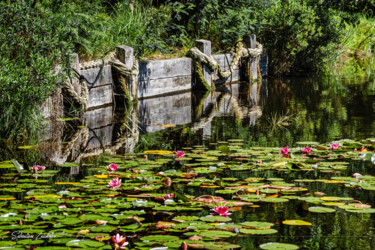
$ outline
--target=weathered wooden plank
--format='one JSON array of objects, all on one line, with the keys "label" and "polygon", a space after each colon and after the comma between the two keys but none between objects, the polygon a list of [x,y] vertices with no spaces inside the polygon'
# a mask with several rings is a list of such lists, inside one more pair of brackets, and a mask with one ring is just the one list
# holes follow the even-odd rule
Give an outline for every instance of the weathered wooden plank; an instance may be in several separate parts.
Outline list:
[{"label": "weathered wooden plank", "polygon": [[[209,57],[211,57],[211,41],[205,40],[197,40],[196,43],[196,47],[203,53]],[[201,65],[202,67],[202,72],[204,80],[210,85],[212,80],[212,73],[207,66],[203,65]],[[196,80],[195,82],[197,82]]]},{"label": "weathered wooden plank", "polygon": [[91,129],[93,129],[101,127],[106,126],[112,123],[113,115],[113,111],[114,107],[113,106],[109,106],[107,107],[90,110],[84,113],[84,117],[86,120],[87,126]]},{"label": "weathered wooden plank", "polygon": [[[95,83],[94,87],[98,87],[103,85],[107,85],[108,84],[113,83],[112,70],[110,65],[106,65],[105,67],[104,65],[103,71],[97,82]],[[83,75],[89,82],[93,83],[95,80],[100,70],[100,68],[93,68],[91,69],[81,70],[81,75]],[[86,82],[86,83],[89,89],[91,85]]]},{"label": "weathered wooden plank", "polygon": [[178,77],[190,75],[192,74],[192,60],[189,58],[174,58],[176,59],[158,60],[157,61],[141,62],[139,65],[139,83],[141,86],[144,82],[148,82],[150,80],[165,78]]},{"label": "weathered wooden plank", "polygon": [[267,76],[268,74],[268,54],[267,50],[264,50],[262,54],[261,53],[259,63],[260,71],[262,76]]},{"label": "weathered wooden plank", "polygon": [[93,129],[95,130],[90,130],[88,142],[86,148],[86,150],[91,150],[101,148],[101,142],[105,148],[105,146],[110,146],[112,142],[113,129],[113,125],[109,125],[101,128]]},{"label": "weathered wooden plank", "polygon": [[190,75],[186,75],[188,76],[183,76],[171,78],[167,78],[155,80],[144,81],[139,83],[138,90],[138,97],[141,98],[145,98],[155,96],[169,94],[192,89],[191,88],[192,76]]},{"label": "weathered wooden plank", "polygon": [[87,104],[88,109],[104,105],[113,103],[113,90],[112,85],[105,85],[103,86],[94,88],[93,87],[89,93],[88,106]]}]

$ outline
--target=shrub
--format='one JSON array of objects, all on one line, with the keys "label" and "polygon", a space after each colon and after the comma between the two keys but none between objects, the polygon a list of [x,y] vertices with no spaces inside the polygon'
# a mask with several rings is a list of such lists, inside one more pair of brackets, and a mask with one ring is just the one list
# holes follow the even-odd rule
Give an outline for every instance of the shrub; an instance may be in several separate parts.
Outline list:
[{"label": "shrub", "polygon": [[[48,21],[42,17],[40,13],[23,1],[18,1],[14,4],[0,3],[0,42],[1,46],[0,55],[0,104],[1,108],[0,119],[0,137],[4,139],[12,138],[21,139],[34,135],[38,132],[41,125],[41,121],[38,108],[46,99],[64,80],[64,76],[56,73],[55,69],[58,64],[64,65],[63,60],[64,56],[68,51],[66,47],[59,39],[55,31],[48,25]],[[69,65],[69,60],[65,63]]]},{"label": "shrub", "polygon": [[258,30],[261,39],[270,53],[270,65],[271,71],[275,74],[284,74],[314,72],[323,57],[324,48],[331,43],[336,41],[339,35],[340,25],[341,20],[334,10],[325,8],[324,1],[320,0],[313,0],[309,1],[303,0],[277,0],[263,12],[263,23]]}]

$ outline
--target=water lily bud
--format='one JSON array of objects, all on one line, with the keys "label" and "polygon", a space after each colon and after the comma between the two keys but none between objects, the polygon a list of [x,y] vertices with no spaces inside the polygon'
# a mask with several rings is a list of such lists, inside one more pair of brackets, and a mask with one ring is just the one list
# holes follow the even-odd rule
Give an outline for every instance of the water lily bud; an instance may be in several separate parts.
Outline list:
[{"label": "water lily bud", "polygon": [[163,182],[164,182],[164,187],[170,187],[172,185],[172,181],[171,178],[167,177],[166,177]]},{"label": "water lily bud", "polygon": [[181,246],[180,247],[181,250],[187,250],[188,248],[188,246],[186,242],[182,242]]}]

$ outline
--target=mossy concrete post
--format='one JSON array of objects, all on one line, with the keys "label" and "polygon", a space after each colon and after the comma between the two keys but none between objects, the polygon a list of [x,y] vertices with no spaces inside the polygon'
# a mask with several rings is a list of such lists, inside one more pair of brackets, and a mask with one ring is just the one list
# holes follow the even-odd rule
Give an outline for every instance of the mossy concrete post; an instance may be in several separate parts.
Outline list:
[{"label": "mossy concrete post", "polygon": [[[79,57],[77,53],[73,53],[72,56],[72,62],[71,67],[77,71],[79,74],[80,72]],[[81,96],[82,88],[78,78],[77,77],[73,77],[75,78],[72,78],[72,84],[74,89],[78,96]]]},{"label": "mossy concrete post", "polygon": [[[249,66],[250,68],[248,69],[251,74],[252,80],[257,80],[258,78],[258,73],[257,58],[255,57],[250,56],[249,61]],[[250,35],[246,35],[243,37],[243,41],[246,47],[248,48],[255,49],[256,47],[256,35],[254,34]]]},{"label": "mossy concrete post", "polygon": [[[209,57],[211,57],[211,41],[205,40],[196,40],[196,47],[203,53]],[[202,68],[203,79],[211,86],[212,86],[212,77],[211,72],[208,67],[207,68],[204,64]],[[199,82],[199,79],[195,79],[195,83],[196,85],[198,80]]]},{"label": "mossy concrete post", "polygon": [[[117,58],[128,67],[131,69],[133,68],[134,60],[134,50],[132,47],[126,46],[117,46],[116,48]],[[138,86],[137,77],[133,77],[129,76],[125,78],[126,90],[124,91],[129,93],[124,93],[129,96],[126,98],[130,98],[130,102],[137,99],[138,91]]]}]

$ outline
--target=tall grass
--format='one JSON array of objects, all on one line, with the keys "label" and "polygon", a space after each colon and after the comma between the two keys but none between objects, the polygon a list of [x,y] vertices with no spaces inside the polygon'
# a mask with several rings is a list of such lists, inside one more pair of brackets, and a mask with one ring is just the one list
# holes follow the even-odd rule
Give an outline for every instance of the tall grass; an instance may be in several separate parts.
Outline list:
[{"label": "tall grass", "polygon": [[375,73],[375,59],[374,55],[375,43],[375,18],[370,18],[363,16],[359,16],[357,23],[346,23],[339,44],[334,48],[334,52],[326,60],[325,66],[325,71],[327,74],[331,74],[347,78],[351,78],[355,76],[368,77]]},{"label": "tall grass", "polygon": [[141,41],[146,40],[148,25],[152,13],[152,8],[148,8],[139,4],[135,5],[132,11],[128,4],[117,4],[114,8],[113,12],[108,19],[104,20],[103,21],[99,28],[100,32],[104,36],[96,37],[94,38],[93,45],[94,54],[99,55],[109,50],[113,50],[117,45],[126,45],[134,48],[139,53],[137,50]]}]

